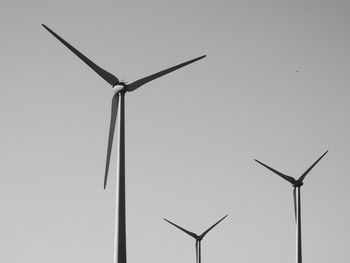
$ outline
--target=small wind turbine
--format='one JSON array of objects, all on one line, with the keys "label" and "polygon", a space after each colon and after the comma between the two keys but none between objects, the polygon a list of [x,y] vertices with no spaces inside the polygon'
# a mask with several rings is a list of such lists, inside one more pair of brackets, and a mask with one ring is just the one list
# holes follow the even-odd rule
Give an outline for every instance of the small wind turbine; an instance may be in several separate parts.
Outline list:
[{"label": "small wind turbine", "polygon": [[108,142],[106,163],[104,179],[104,188],[106,188],[111,152],[115,130],[116,119],[118,112],[118,106],[120,106],[118,131],[119,137],[118,149],[119,165],[119,188],[116,194],[119,194],[116,211],[116,221],[118,221],[118,225],[115,230],[115,243],[117,243],[118,249],[114,251],[114,262],[122,263],[126,263],[126,232],[125,199],[125,121],[124,110],[125,112],[124,97],[126,92],[130,92],[135,90],[147,83],[192,63],[206,57],[205,55],[196,58],[177,65],[140,79],[128,84],[119,80],[119,79],[112,74],[101,68],[76,49],[44,24],[41,25],[46,29],[56,38],[69,49],[101,77],[113,87],[115,93],[112,99],[111,116]]},{"label": "small wind turbine", "polygon": [[255,159],[255,161],[262,165],[271,171],[278,175],[292,184],[294,189],[293,188],[294,209],[296,225],[296,237],[297,241],[296,252],[296,262],[298,263],[302,263],[302,256],[301,223],[301,203],[300,188],[303,184],[303,181],[306,176],[313,168],[324,156],[329,151],[327,151],[313,163],[297,180],[294,178],[290,176],[284,174]]},{"label": "small wind turbine", "polygon": [[229,215],[226,215],[214,224],[200,235],[198,237],[198,235],[183,228],[168,220],[164,218],[164,220],[181,230],[187,234],[191,236],[196,240],[195,244],[196,256],[196,263],[201,263],[201,242],[205,235],[211,230],[224,219]]}]

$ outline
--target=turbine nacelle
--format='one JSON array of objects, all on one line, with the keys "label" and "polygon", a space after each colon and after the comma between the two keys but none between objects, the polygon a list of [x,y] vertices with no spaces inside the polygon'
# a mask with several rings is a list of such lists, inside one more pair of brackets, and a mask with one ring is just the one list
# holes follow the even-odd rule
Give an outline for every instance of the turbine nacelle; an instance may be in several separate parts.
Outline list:
[{"label": "turbine nacelle", "polygon": [[300,187],[304,184],[302,183],[304,182],[297,180],[293,183],[293,187],[295,187],[293,188]]},{"label": "turbine nacelle", "polygon": [[201,242],[204,237],[205,236],[197,236],[196,241],[200,242],[200,240]]},{"label": "turbine nacelle", "polygon": [[114,93],[123,93],[127,92],[127,86],[126,82],[119,82],[119,83],[113,86],[113,89]]}]

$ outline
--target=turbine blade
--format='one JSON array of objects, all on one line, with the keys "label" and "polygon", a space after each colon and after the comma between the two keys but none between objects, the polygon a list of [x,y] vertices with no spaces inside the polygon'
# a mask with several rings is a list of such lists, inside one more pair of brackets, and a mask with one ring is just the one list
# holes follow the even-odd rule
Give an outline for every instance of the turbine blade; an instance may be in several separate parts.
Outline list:
[{"label": "turbine blade", "polygon": [[198,248],[199,250],[198,246],[198,242],[197,240],[195,244],[196,252],[196,263],[199,263],[199,257],[198,252],[199,254]]},{"label": "turbine blade", "polygon": [[43,27],[47,30],[56,38],[69,49],[84,62],[91,68],[100,76],[111,85],[114,86],[118,84],[119,82],[118,78],[116,77],[112,74],[101,68],[76,49],[62,38],[53,31],[48,27],[46,25],[42,24]]},{"label": "turbine blade", "polygon": [[127,90],[129,91],[133,91],[137,89],[143,85],[153,80],[163,76],[174,71],[203,58],[207,56],[205,55],[199,57],[180,64],[161,71],[157,73],[151,75],[140,79],[133,82],[127,85]]},{"label": "turbine blade", "polygon": [[257,162],[268,169],[281,177],[291,183],[294,184],[296,180],[294,178],[284,174],[272,168],[256,159],[253,159]]},{"label": "turbine blade", "polygon": [[189,235],[196,239],[197,239],[198,236],[194,233],[187,230],[183,228],[168,220],[164,218],[163,218],[164,220],[176,227]]},{"label": "turbine blade", "polygon": [[218,221],[209,228],[199,236],[202,238],[211,230],[223,220],[229,215],[227,215],[225,216]]},{"label": "turbine blade", "polygon": [[108,144],[106,162],[105,172],[104,183],[104,190],[106,187],[108,174],[110,159],[113,141],[115,130],[116,116],[117,118],[118,108],[119,95],[117,92],[113,97],[112,101],[111,112],[111,116],[109,133]]},{"label": "turbine blade", "polygon": [[298,181],[301,181],[302,182],[307,174],[311,171],[316,164],[327,154],[328,150],[324,153],[324,154],[315,161],[303,174],[299,177]]},{"label": "turbine blade", "polygon": [[294,187],[293,193],[294,207],[295,221],[296,222],[297,222],[297,218],[295,217],[297,217],[297,213],[296,200],[296,187]]}]

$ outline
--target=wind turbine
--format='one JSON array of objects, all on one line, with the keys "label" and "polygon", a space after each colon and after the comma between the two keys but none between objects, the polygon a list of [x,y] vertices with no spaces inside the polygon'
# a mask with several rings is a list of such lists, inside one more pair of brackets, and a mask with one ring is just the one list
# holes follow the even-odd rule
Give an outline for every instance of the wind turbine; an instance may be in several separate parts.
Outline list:
[{"label": "wind turbine", "polygon": [[192,237],[196,240],[195,244],[196,256],[196,263],[201,263],[201,242],[205,235],[211,230],[218,224],[228,216],[229,215],[226,215],[214,224],[200,235],[198,235],[183,228],[168,220],[164,218],[164,220],[181,230]]},{"label": "wind turbine", "polygon": [[115,231],[115,242],[118,247],[114,252],[114,262],[122,263],[126,263],[126,226],[125,203],[125,112],[124,97],[126,93],[137,89],[149,82],[181,68],[207,56],[204,55],[177,65],[148,76],[137,80],[129,84],[121,81],[114,75],[101,68],[76,49],[48,27],[43,24],[41,25],[77,56],[93,70],[108,83],[111,85],[115,93],[112,99],[111,115],[109,133],[105,171],[104,180],[104,188],[106,188],[113,139],[115,131],[116,118],[118,113],[118,106],[119,108],[119,123],[118,127],[119,141],[118,145],[119,169],[118,168],[119,176],[118,192],[116,191],[118,202],[116,202],[116,222],[117,220]]},{"label": "wind turbine", "polygon": [[297,180],[294,178],[290,176],[284,174],[255,159],[255,161],[262,165],[268,169],[284,179],[292,184],[293,188],[294,210],[296,225],[296,262],[298,263],[302,263],[302,251],[301,228],[301,201],[300,188],[303,184],[303,181],[306,176],[321,159],[327,154],[328,150],[325,153],[315,161]]}]

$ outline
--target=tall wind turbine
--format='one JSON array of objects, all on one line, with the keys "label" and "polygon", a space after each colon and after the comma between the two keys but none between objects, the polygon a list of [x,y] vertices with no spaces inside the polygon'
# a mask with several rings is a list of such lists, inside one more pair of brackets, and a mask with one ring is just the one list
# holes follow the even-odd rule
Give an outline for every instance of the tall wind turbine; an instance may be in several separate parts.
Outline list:
[{"label": "tall wind turbine", "polygon": [[196,263],[201,263],[201,242],[205,235],[211,230],[218,224],[228,216],[229,215],[226,215],[214,224],[200,235],[198,235],[183,228],[168,220],[164,218],[164,220],[181,230],[192,237],[196,240],[195,244],[196,256]]},{"label": "tall wind turbine", "polygon": [[262,165],[268,169],[284,179],[292,184],[293,188],[294,209],[296,225],[296,262],[298,263],[302,263],[302,251],[301,228],[301,203],[300,188],[303,184],[303,181],[306,176],[321,159],[326,155],[328,151],[327,151],[313,163],[297,180],[294,178],[290,176],[284,174],[255,159],[255,161]]},{"label": "tall wind turbine", "polygon": [[143,78],[137,80],[129,84],[121,81],[114,75],[101,68],[76,49],[44,24],[41,25],[46,29],[56,38],[69,49],[93,70],[109,84],[111,85],[115,93],[112,99],[111,116],[107,152],[106,164],[104,178],[104,188],[106,188],[111,152],[115,130],[115,126],[119,106],[119,123],[118,127],[119,141],[118,145],[119,169],[118,168],[119,181],[117,194],[116,211],[115,245],[114,256],[114,262],[121,263],[126,263],[126,226],[125,203],[125,115],[125,110],[124,97],[126,92],[130,92],[135,90],[147,83],[201,59],[205,57],[204,55],[169,68]]}]

